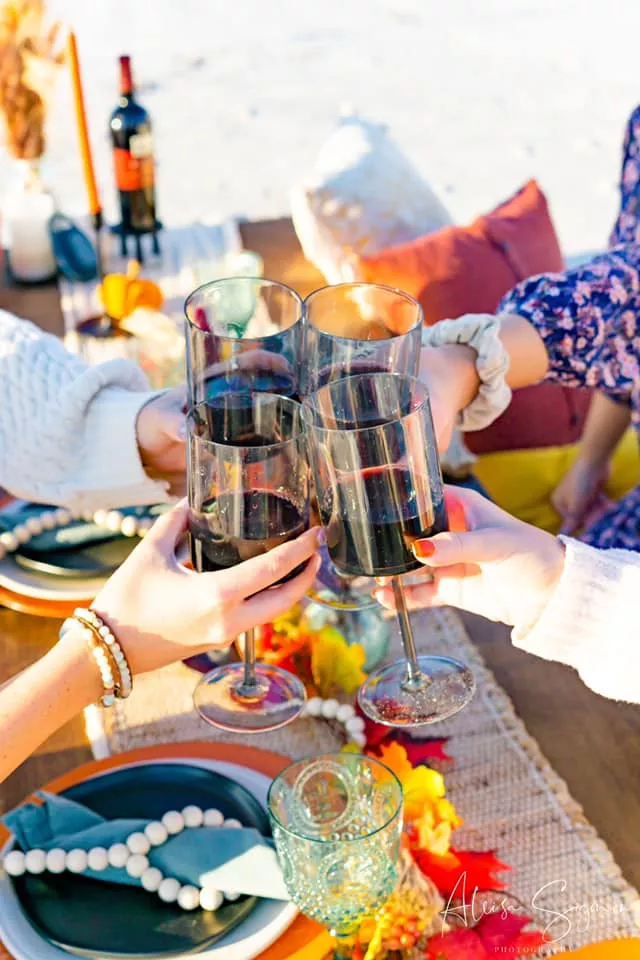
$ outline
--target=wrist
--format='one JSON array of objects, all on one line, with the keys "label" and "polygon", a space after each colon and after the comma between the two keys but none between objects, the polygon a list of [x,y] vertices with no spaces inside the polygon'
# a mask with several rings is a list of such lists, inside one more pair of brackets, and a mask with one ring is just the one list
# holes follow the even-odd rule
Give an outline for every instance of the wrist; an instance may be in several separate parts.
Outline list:
[{"label": "wrist", "polygon": [[53,672],[60,672],[64,677],[69,689],[81,691],[82,706],[86,707],[98,702],[103,692],[103,685],[99,670],[79,624],[77,629],[70,630],[61,637],[48,655],[51,659],[51,667]]},{"label": "wrist", "polygon": [[446,396],[452,410],[458,414],[471,404],[478,394],[481,385],[476,366],[476,351],[467,345],[451,343],[436,347],[423,346],[421,356],[421,371],[425,373],[426,384],[437,382],[440,396]]}]

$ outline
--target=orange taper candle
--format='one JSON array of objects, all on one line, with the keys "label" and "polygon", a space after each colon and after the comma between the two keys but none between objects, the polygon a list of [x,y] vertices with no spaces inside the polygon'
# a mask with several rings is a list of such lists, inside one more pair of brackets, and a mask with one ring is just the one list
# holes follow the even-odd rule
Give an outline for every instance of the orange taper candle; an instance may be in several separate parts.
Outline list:
[{"label": "orange taper candle", "polygon": [[72,81],[76,117],[84,175],[88,194],[90,213],[96,219],[101,213],[101,206],[98,193],[89,138],[76,41],[74,33],[70,32],[68,38],[67,52]]}]

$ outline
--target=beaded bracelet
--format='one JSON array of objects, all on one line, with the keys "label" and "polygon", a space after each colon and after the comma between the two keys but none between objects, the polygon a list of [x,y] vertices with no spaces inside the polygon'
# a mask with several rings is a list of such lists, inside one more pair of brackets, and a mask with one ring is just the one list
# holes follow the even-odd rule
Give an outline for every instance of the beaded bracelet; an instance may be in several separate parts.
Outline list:
[{"label": "beaded bracelet", "polygon": [[59,635],[61,639],[73,630],[78,631],[88,645],[100,671],[103,684],[103,694],[100,700],[102,707],[112,707],[116,698],[125,699],[130,695],[132,688],[132,678],[130,668],[125,653],[109,627],[94,611],[79,608],[74,611],[74,615],[63,622]]}]

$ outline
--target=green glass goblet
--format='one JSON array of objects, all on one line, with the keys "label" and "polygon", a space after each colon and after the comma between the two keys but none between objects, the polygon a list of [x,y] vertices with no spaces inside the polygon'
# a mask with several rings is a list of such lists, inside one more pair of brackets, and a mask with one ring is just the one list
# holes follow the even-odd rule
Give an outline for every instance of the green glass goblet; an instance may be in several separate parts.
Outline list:
[{"label": "green glass goblet", "polygon": [[338,957],[349,957],[349,942],[364,920],[373,917],[390,896],[397,882],[402,828],[403,797],[401,784],[393,772],[377,760],[349,753],[336,753],[298,761],[285,768],[273,782],[269,790],[268,805],[276,847],[282,866],[285,884],[293,901],[304,914],[327,927],[339,944]]}]

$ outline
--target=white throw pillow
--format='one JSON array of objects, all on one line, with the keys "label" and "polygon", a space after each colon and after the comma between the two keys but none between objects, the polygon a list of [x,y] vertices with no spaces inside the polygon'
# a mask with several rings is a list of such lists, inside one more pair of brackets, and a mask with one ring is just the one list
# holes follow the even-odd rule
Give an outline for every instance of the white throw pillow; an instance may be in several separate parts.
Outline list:
[{"label": "white throw pillow", "polygon": [[387,247],[402,244],[451,223],[452,218],[442,203],[388,134],[384,126],[352,115],[343,117],[322,146],[310,175],[292,190],[291,201],[294,226],[305,255],[325,276],[329,284],[353,279],[350,253],[371,254]]}]

